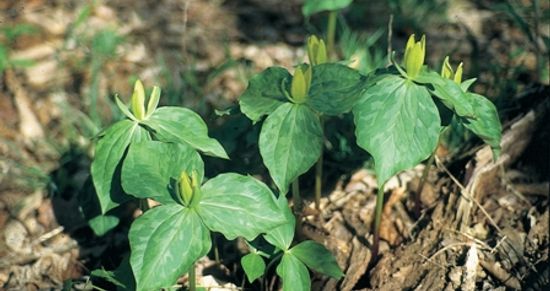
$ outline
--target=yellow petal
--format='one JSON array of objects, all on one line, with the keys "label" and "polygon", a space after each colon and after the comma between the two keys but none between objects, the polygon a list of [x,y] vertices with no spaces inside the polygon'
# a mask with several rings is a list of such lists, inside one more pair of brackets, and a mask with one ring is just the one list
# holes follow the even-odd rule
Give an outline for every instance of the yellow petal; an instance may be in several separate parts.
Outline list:
[{"label": "yellow petal", "polygon": [[316,61],[315,65],[326,63],[327,59],[327,54],[326,47],[325,43],[323,39],[320,39],[318,47],[316,54]]},{"label": "yellow petal", "polygon": [[185,204],[188,205],[191,201],[193,194],[192,182],[188,174],[184,171],[180,174],[179,185],[179,193]]},{"label": "yellow petal", "polygon": [[456,70],[456,72],[454,76],[454,82],[460,85],[462,80],[463,68],[463,63],[461,62],[458,66]]},{"label": "yellow petal", "polygon": [[304,103],[307,92],[306,83],[304,72],[302,71],[302,67],[298,67],[295,71],[292,81],[291,86],[291,95],[293,99],[296,103]]},{"label": "yellow petal", "polygon": [[441,71],[441,75],[443,78],[450,79],[453,75],[453,70],[449,62],[449,58],[450,57],[446,56],[443,63]]},{"label": "yellow petal", "polygon": [[420,55],[420,59],[419,64],[420,62],[420,66],[419,71],[420,69],[424,63],[425,59],[426,51],[426,39],[425,35],[423,35],[420,41],[420,48],[421,52]]},{"label": "yellow petal", "polygon": [[307,41],[307,47],[308,57],[311,64],[313,65],[315,61],[316,57],[316,48],[318,45],[319,40],[318,39],[315,35],[313,35],[309,37]]},{"label": "yellow petal", "polygon": [[415,34],[411,34],[407,42],[404,55],[404,59],[407,60],[408,57],[411,49],[412,49],[415,43]]},{"label": "yellow petal", "polygon": [[134,89],[131,101],[132,105],[132,109],[133,113],[137,120],[141,120],[144,118],[145,112],[145,94],[143,85],[141,81],[137,80],[134,85]]},{"label": "yellow petal", "polygon": [[146,117],[144,118],[147,118],[153,114],[157,107],[159,102],[161,91],[161,90],[158,86],[154,86],[150,96],[149,99],[147,108]]}]

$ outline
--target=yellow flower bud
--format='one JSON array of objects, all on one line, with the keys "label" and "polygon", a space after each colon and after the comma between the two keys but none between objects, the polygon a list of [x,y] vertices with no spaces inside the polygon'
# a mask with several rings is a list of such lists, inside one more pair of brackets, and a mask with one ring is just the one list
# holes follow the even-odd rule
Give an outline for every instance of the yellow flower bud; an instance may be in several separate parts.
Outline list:
[{"label": "yellow flower bud", "polygon": [[309,90],[311,84],[312,72],[311,66],[307,65],[302,65],[297,67],[294,74],[291,85],[291,96],[294,102],[298,104],[301,104],[305,102],[307,98]]},{"label": "yellow flower bud", "polygon": [[131,103],[132,111],[136,119],[139,121],[143,120],[145,115],[145,93],[143,85],[141,81],[139,79],[135,82],[133,94],[131,99]]},{"label": "yellow flower bud", "polygon": [[191,201],[193,197],[193,186],[192,181],[189,176],[184,170],[180,175],[179,182],[179,194],[183,201],[186,206],[190,205]]},{"label": "yellow flower bud", "polygon": [[443,77],[447,79],[452,79],[456,83],[460,85],[462,80],[463,68],[463,63],[461,62],[454,73],[452,67],[449,62],[449,57],[447,56],[444,61],[442,66],[441,75]]},{"label": "yellow flower bud", "polygon": [[327,60],[327,55],[326,48],[325,44],[323,40],[318,38],[314,35],[313,35],[308,38],[307,45],[308,57],[311,65],[317,65],[325,63]]},{"label": "yellow flower bud", "polygon": [[421,40],[418,42],[415,41],[415,36],[414,34],[409,37],[406,47],[404,58],[404,64],[406,71],[408,77],[412,79],[418,76],[422,67],[424,63],[425,55],[425,36],[422,36]]}]

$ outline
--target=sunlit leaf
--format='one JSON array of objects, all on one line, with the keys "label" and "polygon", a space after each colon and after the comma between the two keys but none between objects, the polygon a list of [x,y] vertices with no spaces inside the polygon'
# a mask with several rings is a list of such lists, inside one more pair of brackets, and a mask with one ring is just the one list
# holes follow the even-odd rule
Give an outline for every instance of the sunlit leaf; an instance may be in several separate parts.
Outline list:
[{"label": "sunlit leaf", "polygon": [[103,214],[121,203],[130,199],[130,196],[125,195],[122,190],[120,183],[120,168],[122,165],[122,160],[128,146],[132,141],[137,142],[143,140],[149,139],[149,135],[146,130],[136,123],[129,120],[123,120],[116,123],[107,129],[96,145],[95,156],[91,166],[91,173],[101,208]]},{"label": "sunlit leaf", "polygon": [[302,12],[304,16],[308,17],[314,14],[324,11],[330,11],[342,9],[350,5],[353,0],[306,0],[302,8]]},{"label": "sunlit leaf", "polygon": [[290,253],[285,253],[282,257],[281,261],[277,267],[276,272],[282,279],[283,286],[282,291],[309,291],[311,287],[310,277],[309,272],[307,268],[300,260]]},{"label": "sunlit leaf", "polygon": [[135,277],[137,290],[156,290],[172,286],[180,276],[187,272],[196,260],[207,254],[211,247],[210,233],[203,223],[200,217],[192,210],[177,204],[170,204],[156,207],[146,212],[133,223],[129,233],[129,239],[131,252],[130,263]]},{"label": "sunlit leaf", "polygon": [[249,282],[251,283],[255,280],[263,275],[265,271],[266,266],[265,262],[261,256],[255,253],[250,253],[245,256],[241,258],[241,264]]},{"label": "sunlit leaf", "polygon": [[440,119],[437,108],[432,99],[427,89],[395,75],[388,75],[376,84],[368,89],[353,109],[357,140],[358,145],[369,152],[375,160],[375,167],[379,183],[382,184],[398,172],[412,167],[430,156],[434,151],[438,141],[440,130]]},{"label": "sunlit leaf", "polygon": [[197,211],[204,222],[210,230],[222,233],[228,239],[233,239],[240,236],[252,241],[258,235],[266,232],[284,223],[285,219],[284,214],[280,210],[274,196],[269,188],[263,183],[249,176],[245,176],[233,173],[229,173],[219,175],[206,182],[201,189],[202,193],[202,197],[197,208]]},{"label": "sunlit leaf", "polygon": [[174,191],[171,191],[171,179],[177,180],[182,171],[189,173],[196,170],[201,181],[204,174],[204,164],[199,154],[192,148],[189,145],[176,143],[167,143],[156,141],[146,141],[139,143],[135,143],[130,146],[122,168],[122,185],[125,192],[139,198],[151,198],[162,203],[172,203],[178,200],[173,197]]},{"label": "sunlit leaf", "polygon": [[160,107],[146,120],[142,122],[152,128],[155,132],[154,134],[156,138],[164,142],[175,142],[184,143],[206,154],[222,158],[228,158],[226,152],[218,141],[208,136],[208,128],[200,116],[196,113],[186,108],[174,107]]},{"label": "sunlit leaf", "polygon": [[289,103],[285,103],[268,116],[262,127],[259,139],[259,146],[261,155],[265,164],[268,169],[270,174],[281,193],[286,193],[288,189],[288,185],[294,181],[298,176],[306,172],[318,159],[321,153],[323,137],[323,133],[318,116],[308,106]]}]

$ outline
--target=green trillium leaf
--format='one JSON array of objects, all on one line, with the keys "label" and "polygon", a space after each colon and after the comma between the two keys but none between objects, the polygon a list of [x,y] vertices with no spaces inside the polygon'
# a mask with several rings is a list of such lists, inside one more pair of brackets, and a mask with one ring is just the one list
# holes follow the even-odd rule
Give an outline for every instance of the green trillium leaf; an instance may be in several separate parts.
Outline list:
[{"label": "green trillium leaf", "polygon": [[283,194],[288,191],[288,185],[305,172],[317,161],[321,153],[323,140],[323,133],[319,118],[310,108],[304,105],[285,103],[276,109],[265,121],[260,132],[259,143],[260,153],[267,168],[276,185]]},{"label": "green trillium leaf", "polygon": [[442,84],[433,84],[434,87],[433,94],[441,100],[443,104],[455,112],[458,116],[468,118],[476,118],[475,114],[474,109],[471,104],[467,100],[467,95],[458,84],[451,80],[445,79]]},{"label": "green trillium leaf", "polygon": [[141,122],[154,130],[154,134],[157,139],[164,142],[172,142],[185,143],[198,150],[212,156],[228,159],[226,152],[218,141],[208,136],[208,130],[206,125],[200,116],[196,113],[186,108],[174,107],[161,107],[154,111],[152,115],[146,120]]},{"label": "green trillium leaf", "polygon": [[353,0],[307,0],[304,4],[302,8],[302,12],[305,17],[308,17],[314,14],[324,11],[330,11],[339,10],[345,8],[351,4]]},{"label": "green trillium leaf", "polygon": [[89,220],[88,223],[90,227],[93,231],[96,236],[102,236],[114,228],[119,224],[120,220],[118,217],[111,215],[99,215]]},{"label": "green trillium leaf", "polygon": [[470,101],[475,110],[475,113],[478,118],[474,120],[470,119],[460,119],[464,126],[478,136],[486,143],[491,146],[493,153],[493,159],[496,160],[500,154],[500,144],[502,136],[502,128],[496,108],[492,102],[483,96],[475,93],[467,93]]},{"label": "green trillium leaf", "polygon": [[279,67],[271,67],[250,79],[249,84],[245,92],[240,96],[239,101],[241,111],[251,120],[255,123],[261,119],[264,115],[268,115],[285,102],[288,101],[285,94],[289,94],[282,90],[288,90],[285,85],[292,80],[292,77],[286,69]]},{"label": "green trillium leaf", "polygon": [[126,288],[125,284],[121,282],[117,279],[114,271],[108,271],[102,268],[103,269],[97,269],[92,271],[90,275],[93,277],[96,277],[101,278],[113,284],[119,288]]},{"label": "green trillium leaf", "polygon": [[432,92],[435,97],[439,98],[444,105],[456,113],[459,117],[476,118],[472,104],[468,103],[468,98],[464,90],[456,83],[452,80],[444,78],[435,72],[424,69],[415,81],[424,84],[430,84],[433,88]]},{"label": "green trillium leaf", "polygon": [[355,70],[341,64],[331,63],[318,65],[313,67],[313,73],[311,86],[309,90],[309,98],[307,98],[307,103],[311,108],[328,115],[336,115],[349,112],[357,101],[360,94],[367,85],[367,78],[364,77]]},{"label": "green trillium leaf", "polygon": [[148,132],[137,123],[127,120],[123,120],[116,123],[107,129],[100,138],[96,146],[94,159],[91,165],[91,172],[102,213],[104,214],[109,210],[130,199],[130,197],[124,194],[120,185],[120,169],[123,157],[130,142],[138,142],[142,140],[146,140],[150,138]]},{"label": "green trillium leaf", "polygon": [[306,264],[310,268],[315,271],[332,277],[336,279],[340,279],[344,275],[331,252],[326,249],[323,245],[313,241],[309,240],[300,243],[292,248],[289,252],[292,254],[302,262]]},{"label": "green trillium leaf", "polygon": [[306,266],[300,260],[290,253],[285,253],[282,257],[281,261],[277,267],[276,272],[282,279],[283,288],[281,289],[284,291],[309,291],[311,287],[310,277],[309,272]]},{"label": "green trillium leaf", "polygon": [[131,252],[130,262],[136,281],[136,290],[156,290],[172,286],[180,276],[187,272],[196,260],[207,254],[211,247],[210,233],[195,211],[177,204],[170,204],[156,207],[146,212],[135,221],[130,228],[129,237]]},{"label": "green trillium leaf", "polygon": [[401,171],[412,167],[430,156],[436,148],[440,131],[440,119],[437,108],[432,99],[427,89],[395,75],[389,75],[368,89],[353,109],[357,140],[358,145],[370,153],[374,158],[376,171],[380,185],[385,183],[390,177]]},{"label": "green trillium leaf", "polygon": [[206,182],[201,189],[202,197],[197,207],[197,211],[207,227],[211,230],[222,233],[227,239],[232,240],[239,236],[252,240],[258,235],[266,232],[284,223],[285,217],[279,208],[272,192],[265,184],[249,176],[245,176],[233,173],[228,173],[219,175]]},{"label": "green trillium leaf", "polygon": [[294,237],[295,225],[295,218],[291,210],[288,205],[288,201],[284,195],[280,195],[277,202],[280,210],[284,215],[286,219],[286,223],[275,228],[267,232],[264,236],[265,240],[274,246],[284,251],[288,250],[292,242]]},{"label": "green trillium leaf", "polygon": [[177,180],[182,171],[190,173],[194,170],[197,171],[200,182],[204,174],[204,164],[199,154],[189,145],[177,143],[167,143],[156,141],[146,141],[139,143],[135,143],[130,146],[122,168],[122,185],[125,192],[139,198],[151,198],[162,203],[173,203],[179,200],[172,196],[177,192],[171,189],[171,179]]},{"label": "green trillium leaf", "polygon": [[472,78],[464,81],[460,84],[461,87],[464,92],[467,92],[469,89],[477,79],[476,78]]},{"label": "green trillium leaf", "polygon": [[241,264],[244,270],[249,282],[251,283],[258,278],[260,278],[264,274],[266,266],[265,262],[261,256],[255,253],[250,253],[245,256],[241,258]]}]

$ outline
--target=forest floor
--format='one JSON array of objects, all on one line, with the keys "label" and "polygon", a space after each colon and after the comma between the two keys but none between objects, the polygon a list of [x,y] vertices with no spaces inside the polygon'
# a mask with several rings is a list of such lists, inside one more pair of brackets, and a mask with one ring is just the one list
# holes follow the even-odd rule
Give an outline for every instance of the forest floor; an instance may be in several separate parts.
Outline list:
[{"label": "forest floor", "polygon": [[[136,206],[127,206],[126,221],[102,237],[94,235],[80,211],[77,196],[89,174],[94,135],[116,117],[112,95],[117,92],[126,101],[137,77],[147,84],[160,84],[164,91],[162,104],[186,105],[200,113],[233,159],[229,162],[213,161],[206,174],[229,170],[250,173],[267,180],[255,142],[251,141],[258,130],[234,112],[234,105],[252,75],[272,65],[289,68],[305,59],[304,40],[316,22],[305,24],[300,12],[301,1],[251,0],[217,1],[213,0],[99,1],[91,5],[84,1],[9,0],[0,2],[0,27],[20,27],[24,32],[18,37],[0,36],[5,48],[0,51],[0,180],[0,290],[77,289],[89,288],[90,271],[100,268],[115,269],[128,249],[126,234]],[[473,139],[440,144],[432,166],[422,164],[393,178],[387,184],[381,231],[381,253],[374,261],[370,251],[377,185],[374,173],[364,167],[366,155],[353,146],[344,147],[329,139],[325,157],[325,192],[318,209],[309,201],[304,209],[301,236],[325,244],[335,255],[346,276],[340,281],[314,275],[312,290],[543,290],[549,288],[550,94],[548,75],[541,75],[540,65],[544,44],[537,44],[540,36],[525,26],[513,14],[490,1],[453,1],[442,19],[429,15],[429,6],[416,24],[426,33],[431,53],[427,63],[439,63],[447,53],[465,62],[466,72],[479,77],[474,90],[486,95],[497,104],[503,126],[502,155],[493,163],[490,148]],[[239,244],[219,239],[216,259],[211,255],[200,262],[199,285],[231,289],[257,290],[262,284],[246,284],[238,263],[243,251]],[[346,12],[351,24],[374,33],[386,29],[391,9],[383,3],[355,13]],[[416,31],[410,14],[394,21],[392,48],[401,48],[408,34]],[[308,172],[301,187],[307,198],[311,196],[313,183]],[[277,286],[273,270],[266,275],[267,286]],[[26,60],[23,66],[5,66],[4,60]],[[420,178],[426,170],[427,182],[421,187]],[[415,207],[415,196],[422,202],[419,208]],[[548,36],[550,27],[539,29]]]}]

